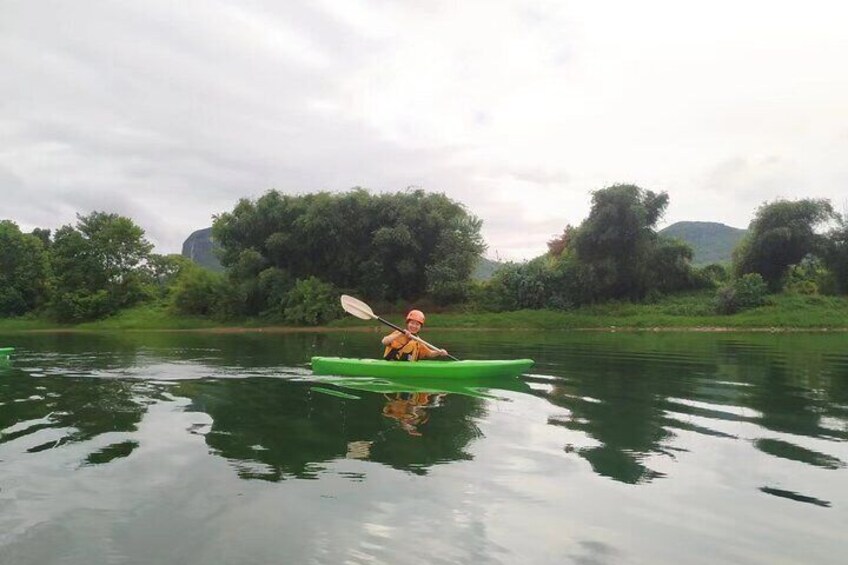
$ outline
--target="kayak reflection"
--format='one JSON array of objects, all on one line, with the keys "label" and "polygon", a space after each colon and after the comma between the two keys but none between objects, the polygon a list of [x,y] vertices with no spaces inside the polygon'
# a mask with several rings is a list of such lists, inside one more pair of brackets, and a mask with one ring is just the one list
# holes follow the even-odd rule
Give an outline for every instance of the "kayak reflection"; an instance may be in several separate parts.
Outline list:
[{"label": "kayak reflection", "polygon": [[[405,393],[448,393],[479,398],[495,398],[494,391],[507,391],[532,394],[532,390],[527,383],[517,377],[499,377],[468,379],[457,379],[449,377],[359,377],[335,377],[313,376],[313,380],[320,385],[331,385],[339,389],[386,394]],[[323,386],[315,386],[311,390],[332,395],[355,399],[359,397],[336,392]]]},{"label": "kayak reflection", "polygon": [[484,399],[496,398],[495,392],[499,390],[531,394],[531,389],[525,382],[516,377],[477,378],[470,382],[448,377],[406,377],[384,378],[354,377],[313,377],[321,385],[330,385],[334,387],[318,386],[311,387],[312,391],[351,400],[362,400],[361,396],[352,395],[341,390],[381,394],[385,402],[382,411],[383,416],[395,421],[399,428],[411,436],[423,436],[422,427],[430,421],[430,409],[443,406],[447,401],[449,394]]}]

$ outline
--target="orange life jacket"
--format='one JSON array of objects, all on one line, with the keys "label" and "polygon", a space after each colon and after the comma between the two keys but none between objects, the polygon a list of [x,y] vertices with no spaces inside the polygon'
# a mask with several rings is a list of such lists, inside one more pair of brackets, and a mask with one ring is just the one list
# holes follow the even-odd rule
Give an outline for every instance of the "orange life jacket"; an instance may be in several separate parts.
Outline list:
[{"label": "orange life jacket", "polygon": [[417,361],[422,352],[426,354],[430,352],[429,348],[421,344],[417,341],[409,338],[403,334],[392,341],[390,345],[385,348],[383,358],[386,360],[409,361]]}]

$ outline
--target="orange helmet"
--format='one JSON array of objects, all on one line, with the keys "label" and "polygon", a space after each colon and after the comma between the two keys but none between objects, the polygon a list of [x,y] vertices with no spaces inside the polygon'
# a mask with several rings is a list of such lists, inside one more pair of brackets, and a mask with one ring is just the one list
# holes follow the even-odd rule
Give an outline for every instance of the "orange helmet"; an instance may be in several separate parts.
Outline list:
[{"label": "orange helmet", "polygon": [[406,317],[406,321],[413,320],[418,322],[423,325],[425,322],[425,315],[420,310],[414,309],[408,313]]}]

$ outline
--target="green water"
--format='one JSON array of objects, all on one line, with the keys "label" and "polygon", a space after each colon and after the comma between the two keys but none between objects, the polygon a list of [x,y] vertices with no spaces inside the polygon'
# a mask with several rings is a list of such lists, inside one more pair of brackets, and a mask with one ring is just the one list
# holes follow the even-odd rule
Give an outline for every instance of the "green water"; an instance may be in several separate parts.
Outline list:
[{"label": "green water", "polygon": [[528,376],[484,388],[412,394],[393,386],[375,391],[312,376],[307,363],[312,355],[374,356],[380,333],[218,335],[166,333],[0,335],[0,344],[18,348],[10,363],[0,362],[0,564],[16,564],[491,563],[845,563],[848,514],[848,335],[502,333],[432,332],[426,337],[462,358],[534,358],[538,363]]}]

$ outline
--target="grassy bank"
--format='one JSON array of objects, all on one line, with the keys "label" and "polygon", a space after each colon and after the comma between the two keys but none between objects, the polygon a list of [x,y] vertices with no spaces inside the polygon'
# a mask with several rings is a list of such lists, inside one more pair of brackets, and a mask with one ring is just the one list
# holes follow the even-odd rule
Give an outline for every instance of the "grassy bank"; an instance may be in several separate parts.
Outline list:
[{"label": "grassy bank", "polygon": [[[774,295],[768,305],[727,316],[714,315],[712,308],[712,293],[705,292],[667,297],[653,304],[608,303],[565,312],[529,310],[499,313],[454,312],[428,315],[428,328],[556,329],[620,329],[689,328],[765,329],[848,329],[848,297],[835,297],[788,295]],[[226,323],[199,317],[175,316],[162,304],[148,304],[127,310],[105,320],[76,325],[63,325],[40,318],[0,319],[0,332],[51,330],[88,330],[105,331],[138,330],[220,330],[226,328],[257,329],[273,325],[261,319],[252,319]],[[376,325],[347,316],[333,323],[331,327],[339,329]],[[378,312],[391,320],[400,322],[403,313]]]},{"label": "grassy bank", "polygon": [[712,309],[712,293],[670,297],[653,304],[611,303],[581,308],[566,312],[529,310],[503,313],[433,314],[430,326],[447,327],[531,328],[546,329],[644,329],[663,328],[696,329],[848,329],[848,298],[789,295],[774,296],[771,304],[732,315],[716,315]]},{"label": "grassy bank", "polygon": [[114,316],[101,320],[79,324],[60,324],[43,318],[31,317],[26,317],[7,319],[0,319],[0,332],[62,330],[83,331],[87,330],[98,331],[121,330],[184,330],[218,328],[226,325],[207,318],[183,316],[174,316],[163,303],[148,304],[125,310]]}]

